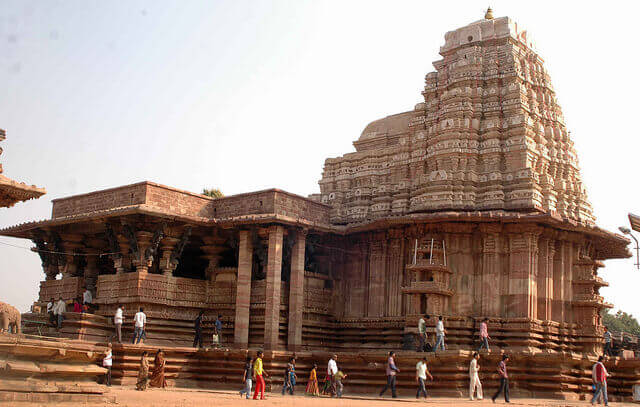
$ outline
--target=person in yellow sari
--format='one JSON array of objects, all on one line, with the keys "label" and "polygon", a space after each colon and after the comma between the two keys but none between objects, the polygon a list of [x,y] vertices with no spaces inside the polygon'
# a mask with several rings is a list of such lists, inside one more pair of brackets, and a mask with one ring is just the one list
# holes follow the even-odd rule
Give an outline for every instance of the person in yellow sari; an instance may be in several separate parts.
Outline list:
[{"label": "person in yellow sari", "polygon": [[317,364],[314,363],[309,378],[306,389],[306,394],[309,394],[313,396],[320,396],[317,377]]},{"label": "person in yellow sari", "polygon": [[148,381],[149,369],[149,365],[147,359],[148,352],[144,351],[141,357],[137,380],[136,386],[136,390],[142,391],[146,390]]}]

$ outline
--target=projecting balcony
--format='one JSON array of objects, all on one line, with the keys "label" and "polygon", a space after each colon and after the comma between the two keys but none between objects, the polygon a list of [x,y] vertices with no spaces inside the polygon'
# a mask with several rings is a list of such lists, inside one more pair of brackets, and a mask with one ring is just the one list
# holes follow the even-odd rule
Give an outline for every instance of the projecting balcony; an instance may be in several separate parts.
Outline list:
[{"label": "projecting balcony", "polygon": [[406,294],[438,294],[448,296],[453,296],[453,291],[447,287],[444,283],[432,281],[422,281],[420,282],[412,282],[410,286],[402,288],[402,292]]},{"label": "projecting balcony", "polygon": [[603,308],[613,308],[613,304],[605,303],[604,301],[604,297],[600,295],[594,294],[578,294],[574,296],[572,303],[573,306],[583,306]]},{"label": "projecting balcony", "polygon": [[452,272],[449,267],[441,264],[436,264],[435,262],[429,263],[429,260],[419,260],[414,264],[409,264],[405,266],[407,270],[419,272],[420,271],[437,271],[449,273],[451,274]]}]

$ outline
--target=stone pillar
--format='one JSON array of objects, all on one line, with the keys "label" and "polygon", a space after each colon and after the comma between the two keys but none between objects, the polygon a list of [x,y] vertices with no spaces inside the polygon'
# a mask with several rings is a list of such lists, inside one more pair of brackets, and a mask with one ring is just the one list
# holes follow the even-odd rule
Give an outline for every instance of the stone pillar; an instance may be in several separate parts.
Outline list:
[{"label": "stone pillar", "polygon": [[84,272],[84,280],[86,288],[92,293],[95,298],[96,293],[96,289],[98,276],[99,272],[98,265],[98,257],[96,252],[89,252],[85,254],[86,266]]},{"label": "stone pillar", "polygon": [[131,247],[126,237],[122,235],[117,236],[118,245],[120,249],[120,254],[112,255],[112,259],[116,270],[116,274],[121,274],[125,272],[125,270],[129,268],[131,262],[130,260],[131,258],[129,252]]},{"label": "stone pillar", "polygon": [[544,237],[540,239],[539,247],[538,268],[537,288],[538,294],[538,305],[537,318],[544,321],[548,321],[552,320],[553,279],[553,260],[555,253],[555,240]]},{"label": "stone pillar", "polygon": [[132,259],[133,266],[136,268],[136,272],[144,273],[148,272],[149,268],[151,267],[153,259],[148,259],[146,256],[146,249],[151,246],[151,241],[154,235],[153,233],[144,231],[138,231],[135,233],[136,237],[138,246],[138,251],[137,256]]},{"label": "stone pillar", "polygon": [[[537,271],[537,242],[539,233],[532,229],[526,228],[516,233],[509,234],[509,278],[508,283],[509,289],[506,304],[506,316],[520,318],[537,318],[537,290],[536,285]],[[511,231],[515,231],[521,228],[516,226]]]},{"label": "stone pillar", "polygon": [[565,322],[564,308],[565,309],[564,303],[565,301],[564,278],[566,242],[561,241],[556,242],[557,252],[553,262],[553,289],[552,312],[552,320],[559,322]]},{"label": "stone pillar", "polygon": [[240,230],[239,235],[238,275],[237,276],[235,317],[234,324],[234,342],[237,346],[244,347],[248,347],[251,286],[252,265],[253,255],[253,248],[251,232],[247,230]]},{"label": "stone pillar", "polygon": [[201,248],[205,255],[202,257],[209,261],[206,271],[206,279],[213,282],[216,280],[216,270],[218,267],[221,256],[220,255],[226,248],[223,243],[227,240],[219,236],[216,235],[212,236],[205,236],[202,238],[205,244]]},{"label": "stone pillar", "polygon": [[480,228],[483,238],[482,249],[483,253],[482,268],[482,279],[480,291],[481,311],[481,315],[489,317],[502,317],[501,296],[501,249],[502,243],[501,234],[501,227],[498,225],[481,225]]},{"label": "stone pillar", "polygon": [[166,276],[172,276],[177,266],[177,262],[172,262],[171,259],[173,253],[176,245],[179,241],[179,239],[171,237],[164,237],[160,244],[161,254],[159,268],[162,274]]},{"label": "stone pillar", "polygon": [[284,229],[281,225],[274,225],[269,227],[267,268],[266,275],[266,299],[265,312],[264,345],[265,349],[277,349],[279,333],[280,307],[281,301],[280,295],[281,285],[282,252]]},{"label": "stone pillar", "polygon": [[304,300],[304,272],[305,258],[306,230],[297,230],[291,256],[291,270],[289,286],[288,335],[288,346],[290,350],[299,350],[302,345],[302,333]]},{"label": "stone pillar", "polygon": [[82,235],[72,234],[63,234],[60,236],[62,240],[60,249],[66,253],[59,256],[64,256],[63,264],[59,264],[59,270],[62,275],[62,279],[77,276],[78,270],[78,259],[80,256],[73,254],[75,253],[80,254],[85,245],[81,244],[84,237]]}]

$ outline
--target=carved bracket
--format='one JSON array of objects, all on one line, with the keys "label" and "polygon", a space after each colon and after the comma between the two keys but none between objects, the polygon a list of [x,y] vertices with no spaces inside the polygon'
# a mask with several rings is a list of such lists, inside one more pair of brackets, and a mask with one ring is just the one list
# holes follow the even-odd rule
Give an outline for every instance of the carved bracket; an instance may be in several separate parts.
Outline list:
[{"label": "carved bracket", "polygon": [[135,235],[135,231],[133,227],[128,223],[123,222],[123,233],[125,237],[128,241],[130,246],[130,250],[134,258],[134,259],[138,259],[140,254],[137,239]]},{"label": "carved bracket", "polygon": [[192,230],[191,226],[186,226],[182,236],[180,240],[172,254],[171,253],[170,261],[172,265],[177,266],[178,260],[182,254],[183,251],[187,244],[191,234]]},{"label": "carved bracket", "polygon": [[147,261],[151,261],[157,252],[160,241],[164,238],[165,234],[166,223],[163,222],[158,228],[154,234],[152,239],[151,244],[145,251],[145,257]]},{"label": "carved bracket", "polygon": [[120,246],[118,242],[115,234],[111,225],[107,222],[105,232],[108,242],[109,246],[109,250],[112,254],[112,259],[118,259],[122,257],[121,250]]},{"label": "carved bracket", "polygon": [[40,258],[42,263],[42,267],[45,268],[52,262],[50,258],[49,253],[46,253],[47,249],[43,233],[41,231],[37,231],[32,240],[36,246],[37,252]]}]

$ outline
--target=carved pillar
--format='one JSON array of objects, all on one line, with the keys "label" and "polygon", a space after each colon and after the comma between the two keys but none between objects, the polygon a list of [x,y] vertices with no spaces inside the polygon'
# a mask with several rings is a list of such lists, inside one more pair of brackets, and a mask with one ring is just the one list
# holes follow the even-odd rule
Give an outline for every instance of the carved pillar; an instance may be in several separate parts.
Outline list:
[{"label": "carved pillar", "polygon": [[60,262],[59,266],[59,270],[62,274],[62,278],[74,277],[78,275],[78,260],[81,257],[75,254],[80,254],[84,246],[82,243],[84,237],[82,235],[72,234],[64,234],[60,236],[62,240],[60,245],[58,245],[65,254],[59,256],[64,256],[64,261]]},{"label": "carved pillar", "polygon": [[249,318],[251,287],[251,281],[253,250],[251,231],[246,230],[239,231],[239,244],[238,267],[236,303],[234,326],[234,343],[241,347],[247,347],[249,335]]},{"label": "carved pillar", "polygon": [[502,240],[501,237],[501,227],[498,225],[481,225],[480,229],[483,237],[483,249],[481,293],[481,313],[483,316],[502,317],[501,296],[501,253]]},{"label": "carved pillar", "polygon": [[565,241],[559,241],[556,243],[557,253],[554,258],[553,267],[553,289],[552,312],[552,320],[559,322],[565,322],[565,317],[564,312],[565,308],[564,304],[565,300],[565,290],[564,277],[565,261],[566,257],[565,253],[567,250]]},{"label": "carved pillar", "polygon": [[213,236],[205,236],[202,238],[205,244],[201,248],[205,255],[202,257],[208,260],[208,265],[206,271],[205,270],[207,280],[214,282],[216,279],[216,270],[218,267],[221,256],[219,255],[227,249],[224,245],[226,239],[217,235]]},{"label": "carved pillar", "polygon": [[553,279],[553,261],[555,253],[555,240],[544,237],[540,239],[539,247],[538,270],[539,270],[537,282],[538,282],[538,307],[537,318],[541,320],[548,321],[552,320]]},{"label": "carved pillar", "polygon": [[509,288],[506,304],[506,313],[507,317],[527,318],[537,318],[537,288],[536,284],[537,274],[537,241],[540,232],[530,228],[526,228],[518,233],[513,233],[509,234],[509,280],[508,284]]},{"label": "carved pillar", "polygon": [[86,266],[84,272],[84,280],[86,288],[95,296],[96,294],[96,288],[98,277],[99,272],[98,265],[98,253],[94,251],[88,251],[85,256]]},{"label": "carved pillar", "polygon": [[132,260],[132,265],[136,268],[136,272],[143,273],[147,273],[152,264],[153,258],[148,258],[146,255],[147,249],[151,248],[153,233],[145,231],[137,231],[135,234],[137,240],[138,250],[135,254]]},{"label": "carved pillar", "polygon": [[266,297],[265,314],[264,343],[265,349],[276,349],[278,345],[281,297],[280,299],[281,283],[282,252],[284,229],[281,225],[274,225],[269,227],[267,268],[266,275]]},{"label": "carved pillar", "polygon": [[172,261],[172,257],[175,248],[179,241],[179,239],[171,237],[164,237],[160,244],[160,248],[162,255],[160,259],[159,268],[162,274],[166,276],[172,276],[176,268],[178,263]]},{"label": "carved pillar", "polygon": [[297,230],[291,256],[291,272],[289,285],[288,336],[288,345],[290,350],[297,350],[301,348],[302,344],[302,331],[303,319],[304,297],[304,281],[305,249],[307,230]]},{"label": "carved pillar", "polygon": [[131,257],[130,253],[131,247],[130,243],[126,236],[118,235],[117,238],[118,245],[120,250],[120,254],[112,255],[112,259],[114,263],[114,267],[116,270],[116,274],[122,274],[126,270],[130,269],[131,261]]}]

